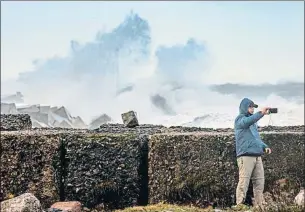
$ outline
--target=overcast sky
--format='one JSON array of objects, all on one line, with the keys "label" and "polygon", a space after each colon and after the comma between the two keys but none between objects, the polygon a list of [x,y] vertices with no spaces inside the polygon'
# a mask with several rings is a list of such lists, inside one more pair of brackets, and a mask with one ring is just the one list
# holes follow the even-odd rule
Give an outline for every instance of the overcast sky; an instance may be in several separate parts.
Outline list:
[{"label": "overcast sky", "polygon": [[51,57],[55,55],[67,55],[71,40],[85,42],[93,40],[97,32],[102,29],[110,30],[119,24],[131,10],[148,20],[152,33],[152,39],[154,46],[165,45],[173,45],[179,43],[185,43],[188,38],[193,37],[206,43],[213,60],[212,73],[209,77],[214,82],[245,82],[249,83],[272,82],[287,80],[293,80],[304,81],[304,2],[265,2],[261,1],[253,2],[164,2],[105,2],[101,1],[91,2],[62,2],[58,1],[50,2],[1,2],[1,80],[7,79],[18,76],[18,73],[31,70],[33,60]]}]

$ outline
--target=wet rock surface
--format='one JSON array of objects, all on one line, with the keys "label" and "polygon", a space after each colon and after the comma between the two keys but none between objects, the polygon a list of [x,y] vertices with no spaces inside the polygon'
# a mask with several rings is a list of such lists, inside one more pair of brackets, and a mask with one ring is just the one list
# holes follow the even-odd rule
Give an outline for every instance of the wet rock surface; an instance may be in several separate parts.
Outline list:
[{"label": "wet rock surface", "polygon": [[102,124],[98,129],[92,130],[92,132],[103,133],[128,133],[126,132],[140,134],[145,135],[149,135],[157,133],[167,132],[167,128],[161,125],[151,125],[145,124],[141,125],[131,128],[127,127],[123,124]]},{"label": "wet rock surface", "polygon": [[8,131],[25,130],[29,130],[32,128],[32,124],[30,116],[26,114],[1,114],[1,131]]},{"label": "wet rock surface", "polygon": [[180,132],[182,133],[187,132],[231,132],[235,131],[231,128],[208,128],[192,127],[175,126],[172,126],[168,128],[169,132]]},{"label": "wet rock surface", "polygon": [[146,136],[136,136],[135,134],[128,133],[124,134],[82,134],[68,135],[63,138],[65,144],[66,152],[65,158],[67,163],[64,190],[66,201],[75,200],[82,202],[86,207],[91,208],[103,204],[106,209],[122,208],[138,204],[142,187],[141,176],[140,177],[142,147],[147,141]]},{"label": "wet rock surface", "polygon": [[[60,169],[60,159],[58,154],[60,146],[58,135],[48,133],[42,134],[24,131],[17,132],[13,131],[9,132],[1,132],[1,184],[0,201],[5,200],[11,195],[16,196],[20,195],[26,192],[29,192],[36,196],[41,202],[44,207],[48,207],[52,203],[59,200],[58,184],[57,186],[54,176],[58,173],[55,173]],[[55,167],[59,168],[55,171],[54,166]]]},{"label": "wet rock surface", "polygon": [[[234,137],[234,133],[230,132],[193,132],[191,133],[176,133],[152,135],[149,144],[149,174],[150,203],[155,203],[163,201],[171,203],[186,204],[192,204],[202,207],[212,202],[221,207],[234,204],[235,191],[238,180],[238,172],[235,153]],[[304,133],[300,132],[266,132],[261,134],[264,140],[273,150],[273,154],[263,156],[265,170],[266,186],[266,191],[272,190],[272,186],[276,180],[289,176],[293,182],[295,182],[296,187],[303,183],[303,170],[298,167],[304,167]]]},{"label": "wet rock surface", "polygon": [[[300,212],[305,210],[304,199],[304,194],[302,189],[302,187],[298,193],[298,190],[300,189],[296,189],[296,182],[287,178],[283,178],[276,181],[274,183],[271,187],[273,188],[268,190],[270,191],[264,193],[264,198],[266,203],[264,208],[266,212],[267,211],[273,212],[278,211],[287,211]],[[299,202],[296,201],[299,197],[301,201]],[[302,201],[301,203],[302,199],[303,197],[303,203]]]},{"label": "wet rock surface", "polygon": [[259,131],[265,131],[266,133],[266,131],[270,132],[268,131],[279,132],[305,132],[305,126],[303,125],[298,125],[296,126],[269,126],[259,127]]},{"label": "wet rock surface", "polygon": [[[173,126],[172,126],[168,128],[169,131],[174,132],[234,132],[234,129],[232,128],[209,128],[193,127]],[[260,127],[257,129],[261,132],[305,132],[305,126],[303,125],[299,125],[295,126],[266,126]]]},{"label": "wet rock surface", "polygon": [[[126,127],[122,124],[105,124],[94,130],[53,128],[24,130],[20,131],[1,131],[1,201],[6,199],[11,194],[15,196],[27,192],[33,193],[41,202],[44,208],[49,208],[52,203],[59,201],[79,201],[90,209],[95,208],[99,211],[106,209],[117,208],[147,204],[149,196],[151,202],[166,201],[185,204],[192,203],[199,206],[203,206],[214,203],[220,206],[233,203],[237,179],[237,168],[235,160],[234,134],[232,129],[193,128],[179,127],[167,127],[155,125],[142,125],[132,128]],[[304,182],[301,167],[304,167],[304,126],[290,127],[276,127],[262,128],[262,139],[273,148],[273,154],[264,156],[267,191],[272,192],[271,183],[281,178],[289,177],[295,186],[294,192],[299,192],[298,185]],[[296,193],[291,193],[289,197],[295,197]],[[151,193],[148,196],[148,187]]]},{"label": "wet rock surface", "polygon": [[30,193],[26,193],[24,194],[23,194],[14,198],[1,202],[1,212],[11,212],[15,211],[22,212],[42,212],[42,208],[40,202],[35,196]]}]

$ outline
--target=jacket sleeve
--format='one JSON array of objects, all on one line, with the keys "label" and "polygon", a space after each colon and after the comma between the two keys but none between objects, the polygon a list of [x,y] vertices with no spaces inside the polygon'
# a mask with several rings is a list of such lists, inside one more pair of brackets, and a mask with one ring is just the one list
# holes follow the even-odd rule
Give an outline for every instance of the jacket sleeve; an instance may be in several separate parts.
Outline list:
[{"label": "jacket sleeve", "polygon": [[238,119],[236,124],[237,124],[238,127],[241,128],[245,129],[250,127],[251,125],[255,123],[259,120],[264,116],[261,112],[258,112],[254,114],[253,115],[248,117],[244,116]]}]

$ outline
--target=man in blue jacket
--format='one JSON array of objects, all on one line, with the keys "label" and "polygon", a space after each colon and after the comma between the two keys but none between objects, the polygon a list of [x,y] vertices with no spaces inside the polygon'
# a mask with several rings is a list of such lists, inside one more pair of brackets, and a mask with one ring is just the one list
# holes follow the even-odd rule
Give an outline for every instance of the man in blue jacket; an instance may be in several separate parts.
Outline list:
[{"label": "man in blue jacket", "polygon": [[265,153],[271,154],[271,150],[261,139],[258,130],[256,122],[260,120],[263,116],[268,114],[268,107],[262,109],[261,111],[254,113],[254,108],[258,107],[253,101],[247,98],[245,98],[240,102],[239,113],[235,120],[234,127],[236,143],[236,150],[237,160],[239,171],[239,180],[238,185],[236,191],[236,203],[237,205],[232,208],[239,210],[242,209],[246,209],[244,203],[250,180],[251,179],[253,183],[253,190],[255,202],[254,205],[258,206],[262,206],[264,200],[263,196],[264,184],[264,170],[261,156]]}]

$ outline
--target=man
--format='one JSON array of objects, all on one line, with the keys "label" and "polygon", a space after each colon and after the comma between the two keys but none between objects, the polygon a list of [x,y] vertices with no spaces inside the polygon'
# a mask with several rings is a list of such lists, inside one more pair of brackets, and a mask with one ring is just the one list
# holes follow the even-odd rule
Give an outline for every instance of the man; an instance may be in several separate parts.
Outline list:
[{"label": "man", "polygon": [[256,122],[260,120],[263,116],[268,114],[268,107],[264,108],[260,111],[254,114],[254,108],[258,107],[253,101],[247,98],[245,98],[240,102],[239,113],[235,120],[234,127],[236,143],[236,150],[237,160],[239,171],[239,180],[238,185],[236,191],[236,206],[233,206],[233,208],[238,210],[247,209],[247,207],[244,203],[250,180],[251,179],[253,183],[253,190],[255,202],[256,207],[262,206],[264,201],[263,197],[264,183],[264,170],[261,156],[265,153],[271,154],[271,150],[261,139],[258,130]]}]

